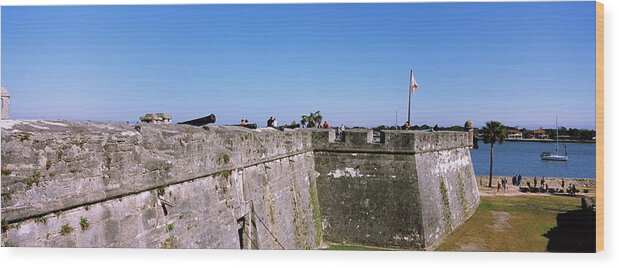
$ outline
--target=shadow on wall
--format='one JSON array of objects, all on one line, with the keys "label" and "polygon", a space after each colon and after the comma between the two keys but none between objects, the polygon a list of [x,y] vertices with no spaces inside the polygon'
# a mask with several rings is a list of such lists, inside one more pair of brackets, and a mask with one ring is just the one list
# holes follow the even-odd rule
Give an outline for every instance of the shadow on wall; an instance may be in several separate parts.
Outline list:
[{"label": "shadow on wall", "polygon": [[550,252],[595,252],[596,237],[595,222],[595,211],[582,209],[583,210],[576,210],[558,214],[557,217],[557,226],[548,231],[544,236],[550,239],[546,250]]}]

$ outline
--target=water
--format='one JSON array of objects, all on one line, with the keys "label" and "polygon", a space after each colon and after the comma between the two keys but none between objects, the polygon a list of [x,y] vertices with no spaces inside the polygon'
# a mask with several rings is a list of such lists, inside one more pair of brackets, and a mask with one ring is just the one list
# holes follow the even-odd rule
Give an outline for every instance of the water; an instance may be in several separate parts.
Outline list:
[{"label": "water", "polygon": [[[554,177],[577,178],[595,178],[595,143],[567,143],[569,161],[547,161],[541,160],[539,156],[541,152],[555,152],[555,143],[527,142],[506,142],[502,144],[495,144],[494,149],[494,158],[493,175],[502,176],[513,176],[518,174],[529,177]],[[476,175],[489,175],[490,144],[484,144],[481,140],[479,144],[479,149],[475,150],[471,150],[471,154]],[[563,155],[563,144],[559,143],[559,154]]]}]

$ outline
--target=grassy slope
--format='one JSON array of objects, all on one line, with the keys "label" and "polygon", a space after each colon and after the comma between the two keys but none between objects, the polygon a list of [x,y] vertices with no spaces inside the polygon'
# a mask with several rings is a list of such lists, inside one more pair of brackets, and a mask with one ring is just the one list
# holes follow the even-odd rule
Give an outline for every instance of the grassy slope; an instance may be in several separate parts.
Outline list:
[{"label": "grassy slope", "polygon": [[556,218],[559,213],[580,208],[580,198],[538,195],[524,195],[520,196],[481,196],[481,203],[479,208],[476,212],[467,222],[452,233],[436,250],[442,251],[546,251],[549,239],[544,236],[550,229],[557,226]]}]

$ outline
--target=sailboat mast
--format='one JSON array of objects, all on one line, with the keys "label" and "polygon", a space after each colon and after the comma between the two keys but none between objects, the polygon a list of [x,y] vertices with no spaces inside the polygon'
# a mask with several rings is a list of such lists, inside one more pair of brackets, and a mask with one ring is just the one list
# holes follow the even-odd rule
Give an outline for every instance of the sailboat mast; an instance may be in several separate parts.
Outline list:
[{"label": "sailboat mast", "polygon": [[558,143],[559,137],[558,139],[559,134],[558,129],[558,117],[556,117],[556,155],[558,155]]}]

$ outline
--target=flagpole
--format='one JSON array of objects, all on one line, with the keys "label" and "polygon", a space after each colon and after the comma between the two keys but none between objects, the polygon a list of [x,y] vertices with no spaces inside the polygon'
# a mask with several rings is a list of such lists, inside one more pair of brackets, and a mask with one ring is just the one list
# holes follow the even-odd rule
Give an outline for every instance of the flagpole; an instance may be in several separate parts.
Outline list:
[{"label": "flagpole", "polygon": [[[408,120],[409,126],[412,125],[410,118],[411,114],[411,96],[412,94],[411,85],[409,84],[409,88],[408,87],[409,94],[408,111]],[[411,70],[409,80],[409,82],[412,81],[412,68]]]}]

